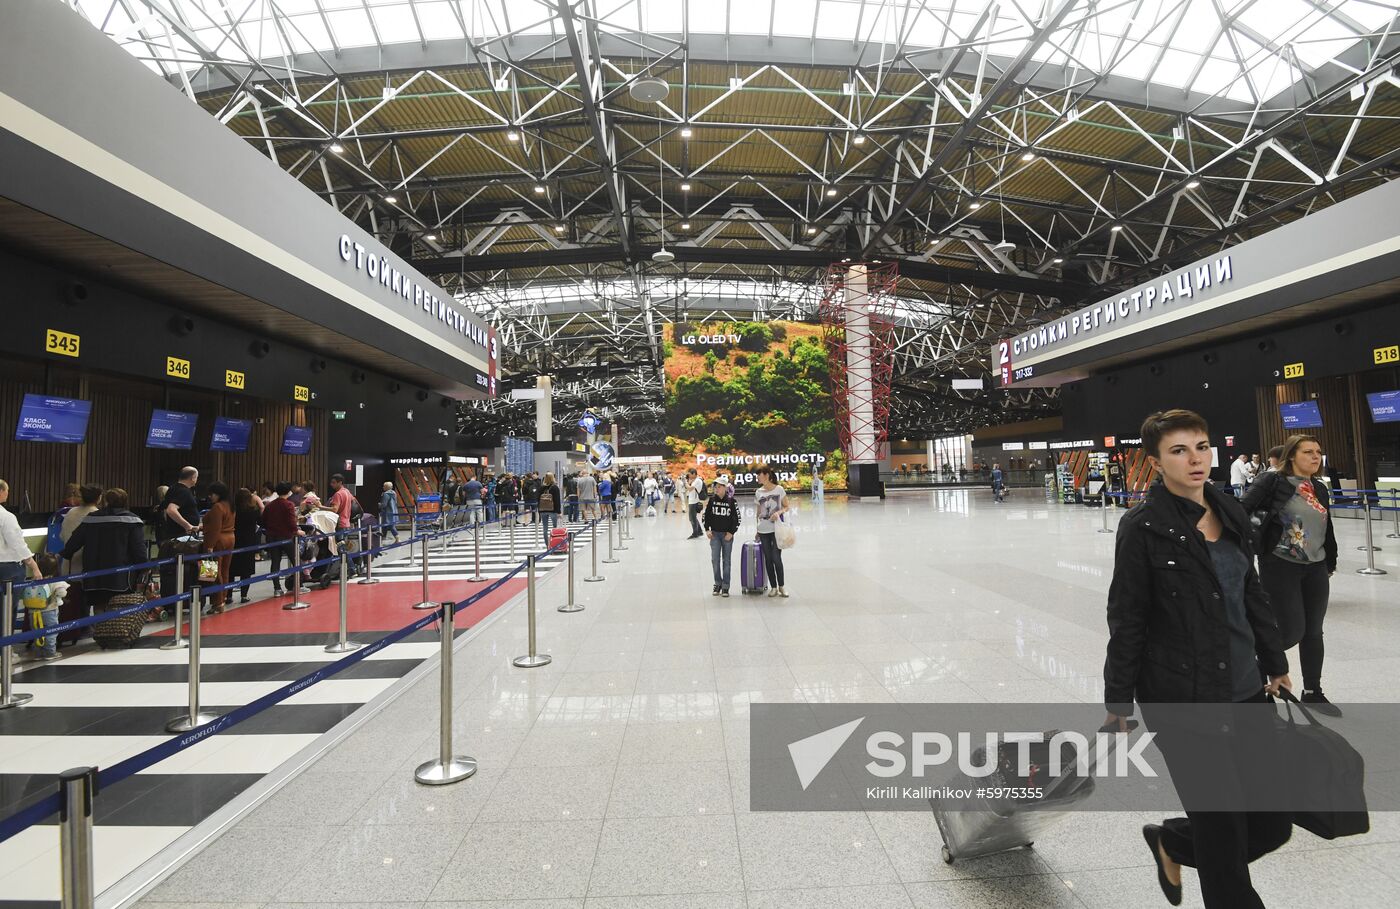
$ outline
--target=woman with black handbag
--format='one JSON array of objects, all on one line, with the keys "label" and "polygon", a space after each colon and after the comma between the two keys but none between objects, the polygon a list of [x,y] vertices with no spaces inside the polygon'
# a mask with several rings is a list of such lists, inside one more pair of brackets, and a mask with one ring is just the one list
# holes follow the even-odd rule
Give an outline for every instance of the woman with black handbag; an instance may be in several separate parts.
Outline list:
[{"label": "woman with black handbag", "polygon": [[1127,733],[1135,699],[1166,763],[1187,815],[1143,828],[1163,893],[1173,906],[1182,900],[1181,866],[1195,866],[1207,909],[1263,909],[1250,880],[1249,863],[1281,846],[1291,835],[1292,815],[1260,810],[1254,795],[1285,784],[1276,761],[1275,731],[1267,697],[1291,685],[1276,623],[1253,567],[1246,514],[1236,500],[1208,483],[1212,457],[1207,425],[1200,415],[1183,409],[1150,414],[1141,428],[1142,445],[1161,478],[1119,523],[1107,612],[1110,635],[1103,679],[1109,727]]},{"label": "woman with black handbag", "polygon": [[1259,574],[1277,619],[1284,649],[1298,645],[1304,687],[1300,700],[1319,713],[1336,717],[1343,713],[1324,696],[1320,682],[1324,656],[1323,625],[1330,596],[1330,576],[1335,573],[1338,551],[1331,514],[1328,487],[1318,477],[1323,458],[1319,439],[1310,435],[1294,435],[1285,442],[1278,471],[1263,474],[1249,489],[1241,502],[1251,519],[1259,561]]}]

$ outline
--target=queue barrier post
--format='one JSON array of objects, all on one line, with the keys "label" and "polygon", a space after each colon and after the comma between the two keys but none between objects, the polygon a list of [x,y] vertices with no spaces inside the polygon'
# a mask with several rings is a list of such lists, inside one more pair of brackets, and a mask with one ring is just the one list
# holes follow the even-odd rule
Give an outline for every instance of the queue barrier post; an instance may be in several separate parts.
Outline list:
[{"label": "queue barrier post", "polygon": [[[299,610],[309,608],[311,604],[301,600],[302,584],[301,556],[304,537],[294,535],[291,541],[293,546],[293,566],[294,572],[292,580],[291,593],[292,598],[290,602],[283,604],[282,610]],[[191,610],[196,613],[199,609],[195,607]]]},{"label": "queue barrier post", "polygon": [[1108,512],[1110,505],[1110,494],[1105,490],[1101,503],[1102,521],[1102,527],[1096,532],[1101,533],[1112,533],[1115,532],[1108,527]]},{"label": "queue barrier post", "polygon": [[196,585],[191,588],[188,677],[188,713],[171,720],[164,726],[167,732],[177,733],[188,732],[217,718],[219,714],[202,712],[200,704],[200,653],[201,641],[200,622],[202,614],[200,586]]},{"label": "queue barrier post", "polygon": [[467,580],[472,583],[480,583],[487,579],[481,575],[481,548],[479,526],[473,523],[472,535],[473,549],[473,573]]},{"label": "queue barrier post", "polygon": [[1370,492],[1365,490],[1359,492],[1359,497],[1361,498],[1363,511],[1363,518],[1366,524],[1366,541],[1364,545],[1356,547],[1357,551],[1380,551],[1380,547],[1373,546],[1371,523]]},{"label": "queue barrier post", "polygon": [[624,504],[622,511],[617,517],[618,533],[617,547],[618,551],[624,551],[630,548],[625,545],[625,540],[630,538],[628,530],[631,508],[630,504]]},{"label": "queue barrier post", "polygon": [[1370,576],[1385,575],[1386,571],[1375,566],[1374,554],[1379,548],[1372,545],[1372,526],[1370,518],[1369,495],[1364,500],[1364,512],[1366,545],[1358,548],[1367,552],[1367,566],[1356,570],[1358,574]]},{"label": "queue barrier post", "polygon": [[93,832],[93,804],[98,784],[96,767],[77,767],[59,774],[60,823],[61,909],[92,909],[95,903]]},{"label": "queue barrier post", "polygon": [[379,583],[378,579],[373,578],[372,574],[373,552],[382,541],[382,533],[377,532],[382,523],[379,519],[369,524],[368,546],[363,556],[364,566],[364,576],[356,582],[360,585],[370,585]]},{"label": "queue barrier post", "polygon": [[437,609],[439,604],[430,601],[429,579],[430,575],[429,543],[426,532],[420,539],[422,600],[411,608],[417,610]]},{"label": "queue barrier post", "polygon": [[337,640],[324,648],[325,652],[332,653],[344,653],[359,649],[362,645],[358,642],[348,640],[348,555],[346,549],[342,546],[339,555],[339,623]]},{"label": "queue barrier post", "polygon": [[[33,699],[33,695],[29,693],[13,692],[12,687],[13,683],[12,644],[0,645],[0,710],[17,707]],[[6,581],[4,597],[4,616],[0,623],[0,636],[7,638],[14,634],[14,624],[15,607],[13,581]]]},{"label": "queue barrier post", "polygon": [[584,606],[576,602],[575,591],[575,563],[576,533],[569,533],[566,538],[567,584],[567,596],[566,603],[559,607],[557,611],[565,613],[573,613],[583,611]]},{"label": "queue barrier post", "polygon": [[477,761],[472,757],[453,754],[453,661],[455,633],[455,604],[448,602],[442,604],[440,668],[440,725],[439,756],[418,766],[414,773],[415,782],[426,785],[446,785],[473,776],[477,770]]},{"label": "queue barrier post", "polygon": [[173,636],[170,641],[160,645],[160,649],[165,650],[185,649],[188,645],[182,635],[183,631],[184,589],[184,554],[177,553],[175,557],[176,599],[174,606],[174,619]]},{"label": "queue barrier post", "polygon": [[592,568],[591,575],[585,578],[585,582],[600,582],[606,579],[599,572],[598,565],[599,561],[598,552],[599,551],[597,530],[598,520],[596,517],[590,522],[591,530],[591,540],[590,545]]},{"label": "queue barrier post", "polygon": [[1390,507],[1393,513],[1394,523],[1394,530],[1390,533],[1386,534],[1386,538],[1400,538],[1400,489],[1389,489],[1384,491],[1391,497]]},{"label": "queue barrier post", "polygon": [[608,553],[607,558],[600,560],[604,563],[611,564],[621,561],[614,555],[614,528],[615,520],[611,516],[605,521],[607,528],[607,547]]},{"label": "queue barrier post", "polygon": [[516,520],[516,514],[513,507],[510,511],[506,513],[509,526],[509,559],[512,564],[515,560]]},{"label": "queue barrier post", "polygon": [[527,581],[527,624],[528,654],[512,659],[512,665],[518,668],[539,668],[552,662],[552,657],[546,654],[538,654],[537,649],[536,555],[527,553],[526,559]]}]

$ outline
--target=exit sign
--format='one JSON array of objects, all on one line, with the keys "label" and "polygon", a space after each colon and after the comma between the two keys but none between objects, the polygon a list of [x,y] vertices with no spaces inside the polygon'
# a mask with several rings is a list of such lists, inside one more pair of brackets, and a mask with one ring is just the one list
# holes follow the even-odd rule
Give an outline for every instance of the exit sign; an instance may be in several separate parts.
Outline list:
[{"label": "exit sign", "polygon": [[332,411],[333,420],[342,420],[346,419],[346,411],[340,410]]}]

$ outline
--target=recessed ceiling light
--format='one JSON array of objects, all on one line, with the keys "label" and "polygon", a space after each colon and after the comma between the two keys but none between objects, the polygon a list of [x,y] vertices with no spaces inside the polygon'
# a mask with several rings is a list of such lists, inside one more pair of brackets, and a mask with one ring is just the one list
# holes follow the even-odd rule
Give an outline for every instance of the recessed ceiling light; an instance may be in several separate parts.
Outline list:
[{"label": "recessed ceiling light", "polygon": [[1030,151],[1026,151],[1021,157],[1021,161],[1028,162],[1033,161],[1036,157],[1034,153]]},{"label": "recessed ceiling light", "polygon": [[826,197],[835,197],[837,194],[837,190],[833,187],[828,187],[826,191]]},{"label": "recessed ceiling light", "polygon": [[437,240],[437,234],[430,233],[425,235],[424,240],[431,242]]},{"label": "recessed ceiling light", "polygon": [[384,197],[384,201],[389,204],[395,204],[397,201],[397,197],[391,194]]},{"label": "recessed ceiling light", "polygon": [[556,225],[554,229],[557,234],[564,234],[566,229],[564,225],[560,224],[561,225]]},{"label": "recessed ceiling light", "polygon": [[546,187],[541,184],[536,184],[533,191],[537,194],[544,194],[546,191]]},{"label": "recessed ceiling light", "polygon": [[972,201],[974,202],[969,203],[969,208],[973,210],[979,209],[981,207],[981,203],[977,201]]},{"label": "recessed ceiling light", "polygon": [[690,222],[682,222],[680,226],[681,230],[690,230]]},{"label": "recessed ceiling light", "polygon": [[507,132],[507,137],[508,141],[514,142],[518,142],[520,139],[520,134],[516,130],[512,129]]},{"label": "recessed ceiling light", "polygon": [[692,137],[693,133],[692,129],[689,127],[683,127],[680,131],[680,135],[682,139],[687,139]]},{"label": "recessed ceiling light", "polygon": [[1112,232],[1119,232],[1123,230],[1123,225],[1116,224],[1111,227]]},{"label": "recessed ceiling light", "polygon": [[1062,264],[1064,260],[1062,259],[1064,258],[1059,258],[1057,257],[1052,260],[1053,264]]},{"label": "recessed ceiling light", "polygon": [[1197,180],[1192,180],[1186,184],[1186,188],[1190,189],[1194,189],[1200,187],[1200,182]]},{"label": "recessed ceiling light", "polygon": [[805,232],[809,235],[815,235],[817,232],[817,228],[813,226],[808,226]]},{"label": "recessed ceiling light", "polygon": [[856,134],[853,138],[853,144],[859,146],[864,144],[867,138],[862,134]]},{"label": "recessed ceiling light", "polygon": [[680,184],[680,190],[683,192],[688,192],[691,188],[691,184],[688,182],[684,182]]},{"label": "recessed ceiling light", "polygon": [[329,151],[336,154],[340,154],[344,152],[344,146],[337,142],[335,142],[329,145]]}]

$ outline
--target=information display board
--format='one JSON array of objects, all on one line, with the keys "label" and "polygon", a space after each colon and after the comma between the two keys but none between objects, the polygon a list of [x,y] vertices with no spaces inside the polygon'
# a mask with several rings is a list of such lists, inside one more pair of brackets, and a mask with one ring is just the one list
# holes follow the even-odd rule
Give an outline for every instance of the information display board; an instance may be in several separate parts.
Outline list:
[{"label": "information display board", "polygon": [[86,430],[92,406],[90,401],[26,394],[23,399],[15,436],[16,440],[46,442],[81,443],[85,440]]},{"label": "information display board", "polygon": [[505,471],[519,476],[534,470],[534,441],[529,439],[511,436],[506,436],[505,441]]},{"label": "information display board", "polygon": [[312,439],[312,431],[310,427],[287,426],[284,433],[281,449],[281,454],[294,455],[305,455],[309,453]]},{"label": "information display board", "polygon": [[191,449],[198,420],[197,414],[162,410],[154,410],[149,425],[146,446],[150,448],[181,450]]},{"label": "information display board", "polygon": [[1400,391],[1387,391],[1367,394],[1368,404],[1373,422],[1377,423],[1400,422]]},{"label": "information display board", "polygon": [[1290,430],[1322,427],[1323,423],[1317,401],[1305,401],[1296,403],[1284,403],[1279,405],[1284,430]]},{"label": "information display board", "polygon": [[245,452],[248,447],[253,422],[249,420],[224,417],[218,417],[215,421],[210,447],[211,451],[238,452]]}]

